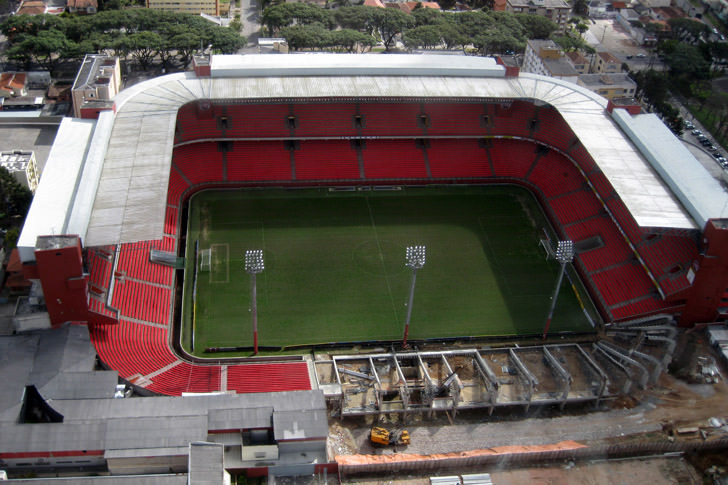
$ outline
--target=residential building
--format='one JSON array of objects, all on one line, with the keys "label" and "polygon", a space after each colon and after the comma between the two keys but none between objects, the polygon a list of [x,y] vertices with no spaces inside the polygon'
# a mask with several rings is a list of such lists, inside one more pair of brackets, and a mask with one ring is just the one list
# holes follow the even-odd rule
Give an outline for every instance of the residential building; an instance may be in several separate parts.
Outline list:
[{"label": "residential building", "polygon": [[47,13],[47,8],[45,4],[42,0],[24,0],[17,11],[15,15],[38,15]]},{"label": "residential building", "polygon": [[601,51],[596,54],[592,59],[591,68],[592,73],[621,73],[621,61],[609,52]]},{"label": "residential building", "polygon": [[558,25],[561,31],[565,31],[568,19],[570,18],[571,6],[564,0],[507,0],[506,7],[506,11],[517,13],[522,13],[533,14],[545,17],[551,20]]},{"label": "residential building", "polygon": [[8,72],[0,74],[0,97],[13,97],[26,96],[27,92],[26,85],[27,81],[27,77],[25,73]]},{"label": "residential building", "polygon": [[579,73],[565,56],[559,46],[555,44],[552,40],[528,40],[522,68],[523,71],[557,78],[569,81],[576,82]]},{"label": "residential building", "polygon": [[579,52],[575,51],[565,53],[566,57],[570,62],[576,71],[580,74],[589,74],[589,69],[590,63],[588,59],[583,55]]},{"label": "residential building", "polygon": [[576,83],[610,100],[617,98],[634,97],[637,86],[627,73],[608,73],[606,74],[584,74],[579,76]]},{"label": "residential building", "polygon": [[98,0],[67,0],[67,8],[70,13],[87,14],[93,14],[97,12],[98,8]]},{"label": "residential building", "polygon": [[209,15],[220,16],[220,8],[218,0],[147,0],[146,4],[147,8],[158,10],[195,14],[204,13]]},{"label": "residential building", "polygon": [[97,117],[99,111],[110,110],[114,109],[113,97],[118,93],[121,87],[121,75],[118,57],[113,57],[100,54],[87,54],[80,68],[72,88],[72,94],[74,113],[74,117],[91,118]]},{"label": "residential building", "polygon": [[12,151],[0,152],[0,166],[8,170],[18,183],[34,192],[39,182],[40,177],[37,166],[35,155],[33,151],[12,150]]}]

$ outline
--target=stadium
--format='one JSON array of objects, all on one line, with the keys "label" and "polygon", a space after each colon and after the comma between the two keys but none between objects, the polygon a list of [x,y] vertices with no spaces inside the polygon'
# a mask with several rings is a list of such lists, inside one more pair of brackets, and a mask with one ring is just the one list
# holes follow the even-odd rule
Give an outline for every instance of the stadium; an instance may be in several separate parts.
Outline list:
[{"label": "stadium", "polygon": [[[606,324],[677,321],[682,327],[724,319],[728,294],[728,195],[655,115],[640,114],[634,103],[614,104],[570,82],[519,72],[492,58],[310,54],[283,56],[214,56],[196,59],[194,72],[166,75],[128,88],[116,97],[114,111],[100,113],[97,120],[64,119],[18,244],[25,274],[42,286],[42,303],[18,319],[29,328],[62,327],[68,323],[83,323],[103,369],[115,372],[139,394],[177,396],[195,393],[258,394],[324,391],[325,397],[340,396],[343,415],[406,410],[414,392],[400,390],[399,407],[348,405],[339,371],[352,377],[367,363],[376,378],[374,357],[347,356],[315,364],[298,350],[324,346],[392,348],[393,355],[376,354],[375,360],[392,359],[400,376],[405,376],[393,347],[400,349],[406,312],[412,312],[411,344],[441,346],[415,358],[443,366],[439,385],[460,368],[449,363],[448,344],[475,338],[527,338],[541,335],[552,297],[556,307],[550,335],[591,335]],[[610,392],[600,367],[579,346],[539,351],[562,378],[570,372],[557,362],[580,361],[602,380],[601,390],[585,392],[576,399],[599,400]],[[463,349],[463,358],[482,371],[483,395],[468,402],[492,408],[500,404],[487,382],[499,380],[488,370],[500,361],[493,355]],[[428,261],[418,274],[414,305],[405,306],[410,274],[405,264],[405,247],[425,244]],[[258,276],[257,299],[249,299],[250,279],[243,262],[244,251],[262,249],[266,267]],[[567,283],[551,297],[559,267],[552,254],[559,241],[574,242],[573,264],[563,263]],[[540,362],[542,355],[511,350],[504,353],[524,375],[531,375],[520,360]],[[250,326],[251,307],[260,312],[260,354]],[[506,404],[531,404],[538,379],[530,378],[531,392]],[[206,428],[208,435],[245,427],[229,424]],[[428,409],[457,407],[457,401],[437,404],[428,396]],[[561,396],[545,396],[543,402],[564,404],[570,389]],[[312,398],[311,413],[322,413],[322,400]],[[312,440],[319,447],[322,430],[317,427]],[[109,451],[101,451],[110,469]]]}]

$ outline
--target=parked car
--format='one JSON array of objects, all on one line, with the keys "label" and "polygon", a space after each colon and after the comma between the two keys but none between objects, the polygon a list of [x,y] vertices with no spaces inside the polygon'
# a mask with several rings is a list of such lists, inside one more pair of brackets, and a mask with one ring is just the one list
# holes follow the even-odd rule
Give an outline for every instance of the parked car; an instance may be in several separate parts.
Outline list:
[{"label": "parked car", "polygon": [[723,157],[721,153],[717,151],[712,154],[712,156],[717,159],[718,159]]},{"label": "parked car", "polygon": [[690,130],[696,129],[695,128],[694,124],[690,121],[686,121],[688,120],[684,121],[684,125],[685,129]]},{"label": "parked car", "polygon": [[712,145],[706,145],[706,147],[709,151],[713,151],[717,150],[717,147],[711,144]]},{"label": "parked car", "polygon": [[702,135],[702,131],[698,129],[694,129],[690,132],[695,136],[699,136]]},{"label": "parked car", "polygon": [[700,142],[704,147],[708,148],[707,147],[712,145],[710,141],[710,140],[705,139],[707,140],[703,140]]}]

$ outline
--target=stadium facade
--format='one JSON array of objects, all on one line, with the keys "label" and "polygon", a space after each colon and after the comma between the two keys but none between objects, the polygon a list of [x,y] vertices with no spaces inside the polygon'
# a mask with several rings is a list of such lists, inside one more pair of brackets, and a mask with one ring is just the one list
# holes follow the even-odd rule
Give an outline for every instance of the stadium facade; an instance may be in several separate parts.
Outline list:
[{"label": "stadium facade", "polygon": [[[658,314],[672,314],[685,326],[722,319],[728,311],[728,194],[655,115],[633,114],[570,82],[514,71],[489,58],[449,56],[307,55],[219,56],[195,60],[195,71],[164,76],[140,83],[117,94],[115,111],[102,112],[97,120],[67,119],[62,123],[18,244],[25,275],[37,283],[35,296],[15,318],[22,328],[61,327],[70,322],[88,325],[88,337],[103,364],[142,392],[176,395],[192,392],[308,392],[312,386],[308,365],[300,360],[251,364],[190,362],[173,350],[177,272],[163,261],[177,256],[184,202],[191,194],[208,187],[348,186],[512,183],[531,189],[561,239],[574,240],[578,251],[574,264],[605,322],[622,321]],[[96,442],[102,456],[111,455],[101,433]],[[320,432],[314,425],[311,436],[318,441]]]}]

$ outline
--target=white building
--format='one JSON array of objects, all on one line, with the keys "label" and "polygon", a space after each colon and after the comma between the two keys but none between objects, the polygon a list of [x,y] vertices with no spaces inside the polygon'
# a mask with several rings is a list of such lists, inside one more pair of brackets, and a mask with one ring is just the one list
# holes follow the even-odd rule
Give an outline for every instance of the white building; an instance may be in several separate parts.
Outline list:
[{"label": "white building", "polygon": [[568,59],[564,55],[559,46],[551,40],[529,40],[527,43],[522,70],[526,72],[543,75],[559,79],[576,82],[579,73]]},{"label": "white building", "polygon": [[634,97],[637,86],[627,73],[603,73],[601,74],[584,74],[579,76],[576,83],[610,100],[615,98]]},{"label": "white building", "polygon": [[[74,116],[80,118],[96,118],[101,108],[113,109],[112,99],[121,90],[121,76],[119,58],[100,54],[87,54],[80,68],[72,88],[72,96],[74,112]],[[99,101],[105,102],[100,108]],[[84,106],[85,102],[90,105]]]},{"label": "white building", "polygon": [[14,151],[0,152],[0,166],[8,170],[21,185],[28,188],[34,193],[40,178],[37,167],[35,155],[33,151],[29,151],[13,150]]}]

